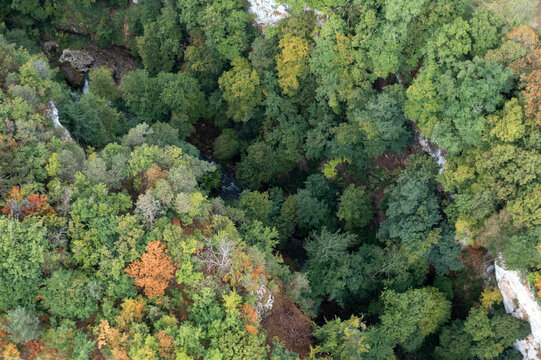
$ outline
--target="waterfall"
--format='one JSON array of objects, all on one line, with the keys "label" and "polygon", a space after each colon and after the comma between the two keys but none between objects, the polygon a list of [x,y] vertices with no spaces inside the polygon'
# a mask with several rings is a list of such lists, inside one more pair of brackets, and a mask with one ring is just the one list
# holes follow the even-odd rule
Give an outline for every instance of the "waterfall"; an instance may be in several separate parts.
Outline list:
[{"label": "waterfall", "polygon": [[53,123],[55,129],[59,128],[64,130],[65,132],[63,139],[70,139],[71,141],[71,136],[69,132],[64,127],[60,122],[59,119],[58,110],[52,100],[48,100],[48,115],[51,119]]},{"label": "waterfall", "polygon": [[415,135],[417,143],[421,146],[422,149],[434,159],[440,168],[439,174],[442,174],[444,170],[446,162],[446,159],[444,155],[445,150],[439,147],[437,143],[433,142],[428,139],[423,137],[421,133],[418,129],[415,129]]},{"label": "waterfall", "polygon": [[85,72],[83,73],[84,77],[84,85],[82,90],[83,92],[83,94],[85,94],[89,92],[89,79],[88,72]]}]

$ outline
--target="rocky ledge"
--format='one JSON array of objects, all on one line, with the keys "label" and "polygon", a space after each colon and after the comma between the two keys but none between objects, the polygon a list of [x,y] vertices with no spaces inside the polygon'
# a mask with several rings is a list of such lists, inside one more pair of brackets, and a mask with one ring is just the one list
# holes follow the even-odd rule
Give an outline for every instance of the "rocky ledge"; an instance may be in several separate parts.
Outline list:
[{"label": "rocky ledge", "polygon": [[84,51],[78,50],[65,49],[59,59],[59,67],[61,72],[65,75],[67,80],[71,87],[76,88],[82,88],[85,82],[84,73],[88,72],[94,61],[94,57]]},{"label": "rocky ledge", "polygon": [[541,306],[536,300],[534,296],[533,291],[526,280],[525,275],[517,271],[507,270],[503,266],[496,263],[495,270],[497,282],[502,294],[504,304],[506,311],[515,317],[528,321],[530,324],[532,332],[526,339],[516,342],[515,347],[522,353],[524,360],[536,360],[541,359]]}]

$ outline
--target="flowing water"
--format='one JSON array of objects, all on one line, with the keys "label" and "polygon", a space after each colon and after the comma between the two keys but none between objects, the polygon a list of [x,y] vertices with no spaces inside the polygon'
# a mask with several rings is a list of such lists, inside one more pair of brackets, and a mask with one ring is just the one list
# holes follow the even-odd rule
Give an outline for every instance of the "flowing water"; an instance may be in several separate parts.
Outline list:
[{"label": "flowing water", "polygon": [[82,88],[83,94],[84,94],[88,93],[89,89],[89,80],[88,73],[84,73],[84,80],[85,78],[83,89]]},{"label": "flowing water", "polygon": [[237,182],[235,173],[231,170],[217,164],[219,166],[221,173],[221,177],[219,193],[220,197],[224,200],[235,200],[239,197],[243,190],[238,184]]},{"label": "flowing water", "polygon": [[220,187],[217,191],[217,195],[226,201],[235,200],[239,198],[243,190],[241,186],[237,182],[236,175],[234,171],[218,163],[212,159],[206,156],[200,151],[200,158],[216,166],[220,170],[221,176],[220,183]]},{"label": "flowing water", "polygon": [[71,139],[71,136],[68,130],[66,130],[64,126],[60,123],[59,118],[58,110],[52,100],[49,100],[48,105],[48,115],[51,119],[56,130],[58,128],[65,130],[65,133],[63,138],[66,139]]}]

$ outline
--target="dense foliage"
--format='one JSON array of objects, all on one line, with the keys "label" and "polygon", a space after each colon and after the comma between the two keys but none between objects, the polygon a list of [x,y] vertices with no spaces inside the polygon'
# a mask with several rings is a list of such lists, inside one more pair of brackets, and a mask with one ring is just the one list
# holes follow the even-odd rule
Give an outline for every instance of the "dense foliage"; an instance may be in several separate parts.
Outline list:
[{"label": "dense foliage", "polygon": [[[491,254],[504,266],[527,273],[533,286],[541,287],[541,39],[523,9],[536,11],[530,3],[459,0],[288,0],[290,15],[260,32],[244,0],[37,1],[0,0],[0,356],[27,359],[273,359],[514,359],[520,356],[511,346],[529,333],[528,324],[504,313],[500,295],[482,264]],[[97,58],[87,75],[90,91],[80,92],[69,77],[79,70],[58,61],[63,49],[82,49]],[[420,142],[439,149],[447,161],[437,163],[421,149]]]}]

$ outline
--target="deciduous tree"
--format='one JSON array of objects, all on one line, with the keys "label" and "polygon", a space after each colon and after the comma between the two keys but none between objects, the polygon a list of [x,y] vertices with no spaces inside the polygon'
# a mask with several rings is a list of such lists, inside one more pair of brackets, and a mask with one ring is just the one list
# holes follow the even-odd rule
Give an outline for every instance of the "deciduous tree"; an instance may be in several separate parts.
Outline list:
[{"label": "deciduous tree", "polygon": [[168,257],[166,247],[157,240],[152,240],[146,247],[146,251],[139,259],[135,261],[126,268],[126,273],[131,277],[135,279],[135,284],[143,288],[145,294],[150,298],[157,296],[163,296],[164,292],[175,272],[175,268],[172,264],[169,255]]}]

